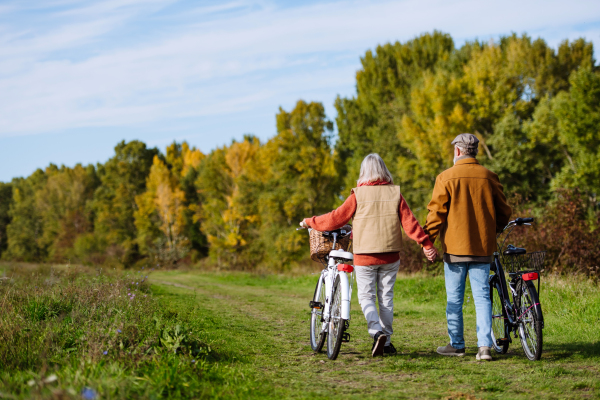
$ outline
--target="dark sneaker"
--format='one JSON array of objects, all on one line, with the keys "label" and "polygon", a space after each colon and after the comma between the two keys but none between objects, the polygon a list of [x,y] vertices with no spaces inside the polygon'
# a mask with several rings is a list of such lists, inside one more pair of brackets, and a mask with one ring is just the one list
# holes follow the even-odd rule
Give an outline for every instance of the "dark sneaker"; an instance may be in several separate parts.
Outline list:
[{"label": "dark sneaker", "polygon": [[481,348],[480,346],[476,356],[476,360],[481,361],[481,360],[486,361],[491,361],[492,359],[490,348],[491,347],[483,346]]},{"label": "dark sneaker", "polygon": [[382,332],[378,332],[374,337],[373,345],[372,350],[372,356],[374,357],[379,356],[383,356],[384,352],[384,347],[387,340],[386,334],[385,336]]},{"label": "dark sneaker", "polygon": [[389,343],[391,344],[384,346],[384,354],[392,355],[397,353],[397,351],[393,345],[393,344]]},{"label": "dark sneaker", "polygon": [[437,353],[441,355],[448,356],[464,356],[465,354],[465,349],[455,349],[450,343],[446,346],[437,348]]}]

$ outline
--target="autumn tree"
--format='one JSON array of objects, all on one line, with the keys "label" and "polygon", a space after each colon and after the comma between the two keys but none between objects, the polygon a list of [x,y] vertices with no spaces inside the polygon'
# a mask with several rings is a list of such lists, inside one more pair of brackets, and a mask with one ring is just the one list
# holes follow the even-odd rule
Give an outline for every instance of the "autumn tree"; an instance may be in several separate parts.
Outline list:
[{"label": "autumn tree", "polygon": [[256,190],[255,184],[260,181],[262,175],[260,161],[256,158],[261,146],[259,140],[251,136],[246,136],[242,142],[233,142],[230,146],[216,150],[203,161],[196,183],[200,197],[201,205],[197,209],[197,218],[201,223],[202,232],[206,235],[210,250],[210,256],[219,265],[226,263],[246,267],[259,260],[263,251],[257,250],[257,231],[260,224],[260,220],[257,209],[257,197],[261,190]]}]

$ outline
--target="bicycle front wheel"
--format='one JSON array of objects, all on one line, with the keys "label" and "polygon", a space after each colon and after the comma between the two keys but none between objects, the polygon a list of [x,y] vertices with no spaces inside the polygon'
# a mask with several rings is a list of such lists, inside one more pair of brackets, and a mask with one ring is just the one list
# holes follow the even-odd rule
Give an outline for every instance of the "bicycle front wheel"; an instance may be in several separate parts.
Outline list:
[{"label": "bicycle front wheel", "polygon": [[525,354],[528,359],[534,361],[541,358],[543,340],[542,329],[542,315],[537,314],[542,312],[539,306],[539,300],[536,289],[531,282],[520,280],[517,286],[517,302],[519,316],[518,317],[519,328],[518,328],[522,346]]},{"label": "bicycle front wheel", "polygon": [[345,329],[346,321],[342,319],[341,315],[342,301],[341,285],[339,275],[335,281],[333,291],[333,298],[330,309],[329,331],[328,336],[327,355],[329,359],[334,360],[336,359],[339,353]]},{"label": "bicycle front wheel", "polygon": [[490,288],[490,295],[492,310],[492,336],[493,348],[497,353],[504,354],[508,351],[509,343],[506,327],[507,317],[505,308],[502,301],[501,288],[498,275],[491,275],[489,284]]},{"label": "bicycle front wheel", "polygon": [[313,301],[320,304],[320,308],[315,307],[311,308],[310,333],[310,341],[312,350],[316,352],[320,352],[324,345],[327,334],[326,330],[323,329],[323,315],[326,298],[326,287],[324,275],[321,275],[317,284],[313,298]]}]

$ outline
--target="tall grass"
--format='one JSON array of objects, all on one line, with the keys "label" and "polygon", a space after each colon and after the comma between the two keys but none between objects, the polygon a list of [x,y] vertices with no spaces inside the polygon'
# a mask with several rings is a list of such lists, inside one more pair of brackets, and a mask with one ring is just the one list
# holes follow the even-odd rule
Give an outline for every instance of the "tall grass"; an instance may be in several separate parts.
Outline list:
[{"label": "tall grass", "polygon": [[163,304],[152,296],[147,283],[147,271],[123,273],[106,273],[100,269],[36,267],[0,267],[0,310],[0,398],[59,398],[104,397],[133,398],[137,397],[174,398],[231,389],[208,385],[212,379],[223,379],[222,362],[227,362],[229,356],[216,354],[211,348],[211,341],[194,317],[194,309],[189,306],[173,307]]}]

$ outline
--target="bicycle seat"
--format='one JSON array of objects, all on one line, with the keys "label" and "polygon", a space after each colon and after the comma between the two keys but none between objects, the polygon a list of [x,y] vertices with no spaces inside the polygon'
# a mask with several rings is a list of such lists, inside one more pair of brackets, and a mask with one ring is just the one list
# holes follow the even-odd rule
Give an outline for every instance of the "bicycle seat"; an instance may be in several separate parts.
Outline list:
[{"label": "bicycle seat", "polygon": [[525,254],[527,253],[526,249],[522,248],[519,248],[509,244],[503,254],[506,255],[512,255]]},{"label": "bicycle seat", "polygon": [[336,250],[332,250],[329,254],[330,259],[331,257],[335,259],[337,262],[337,260],[341,260],[343,262],[349,262],[353,261],[353,254],[349,252],[344,251],[340,249]]}]

